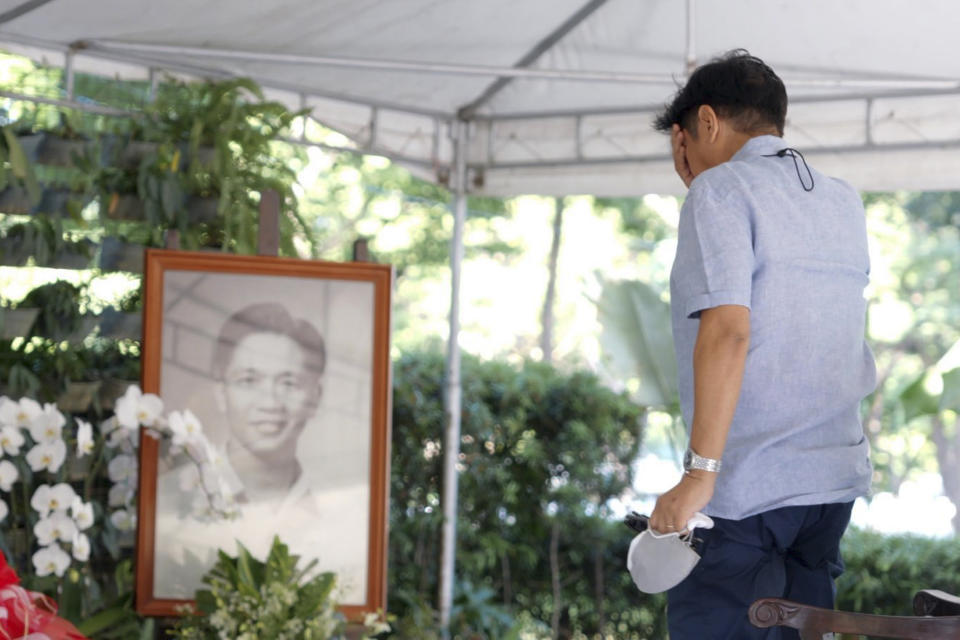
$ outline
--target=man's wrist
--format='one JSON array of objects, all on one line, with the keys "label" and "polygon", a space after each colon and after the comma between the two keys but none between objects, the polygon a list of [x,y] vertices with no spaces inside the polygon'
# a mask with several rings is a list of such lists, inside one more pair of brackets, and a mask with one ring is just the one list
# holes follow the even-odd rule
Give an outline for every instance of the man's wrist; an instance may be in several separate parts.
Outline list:
[{"label": "man's wrist", "polygon": [[684,472],[684,477],[694,480],[708,483],[712,485],[716,483],[716,480],[719,474],[716,472],[712,472],[699,469],[692,469]]}]

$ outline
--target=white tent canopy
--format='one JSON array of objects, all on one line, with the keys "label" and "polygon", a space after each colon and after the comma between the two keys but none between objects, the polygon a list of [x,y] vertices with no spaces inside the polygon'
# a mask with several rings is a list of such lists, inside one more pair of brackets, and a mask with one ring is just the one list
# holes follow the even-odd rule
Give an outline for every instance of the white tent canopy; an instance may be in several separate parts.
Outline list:
[{"label": "white tent canopy", "polygon": [[791,101],[786,138],[824,172],[843,176],[863,190],[948,189],[960,186],[960,64],[954,49],[960,4],[950,1],[836,0],[686,0],[323,0],[162,0],[100,0],[94,3],[63,0],[0,0],[0,47],[75,70],[142,78],[167,72],[204,76],[250,76],[293,107],[310,106],[315,119],[349,137],[358,149],[399,160],[424,177],[446,181],[453,165],[453,122],[468,121],[468,181],[473,192],[500,195],[524,193],[622,195],[678,191],[681,187],[668,162],[666,138],[650,129],[652,115],[674,91],[689,64],[743,46],[764,59],[785,78]]}]

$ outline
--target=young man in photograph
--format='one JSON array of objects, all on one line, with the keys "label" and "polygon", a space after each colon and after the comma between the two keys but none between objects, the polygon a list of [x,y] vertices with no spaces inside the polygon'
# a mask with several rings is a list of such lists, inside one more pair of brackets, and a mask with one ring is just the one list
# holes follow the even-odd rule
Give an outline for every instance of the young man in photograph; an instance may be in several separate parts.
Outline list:
[{"label": "young man in photograph", "polygon": [[743,51],[734,51],[697,69],[655,122],[658,129],[670,133],[676,170],[689,189],[680,214],[677,252],[671,275],[672,320],[682,411],[691,436],[680,482],[658,499],[649,524],[658,532],[682,531],[694,512],[701,511],[714,518],[714,529],[697,531],[702,558],[689,576],[667,594],[670,640],[798,638],[796,631],[784,628],[758,629],[748,623],[748,606],[759,597],[779,597],[827,608],[834,607],[835,579],[843,570],[838,543],[848,524],[854,499],[868,493],[872,471],[860,416],[860,402],[875,388],[875,362],[865,342],[865,290],[869,269],[864,210],[858,193],[844,182],[822,175],[782,138],[788,102],[783,83],[769,66]]},{"label": "young man in photograph", "polygon": [[200,489],[200,476],[192,463],[179,466],[160,476],[157,503],[157,537],[165,542],[157,547],[154,566],[155,584],[174,590],[162,596],[189,597],[200,585],[201,576],[213,566],[218,547],[230,551],[238,540],[256,557],[266,557],[275,535],[304,560],[318,560],[317,570],[337,572],[340,599],[350,603],[363,602],[365,595],[369,487],[365,484],[327,486],[323,467],[318,464],[322,451],[305,451],[299,444],[306,428],[311,425],[320,406],[327,355],[323,338],[310,321],[292,316],[282,304],[267,302],[245,306],[228,317],[220,329],[213,347],[211,370],[216,383],[215,396],[226,423],[225,442],[218,449],[213,468],[237,517],[231,521],[204,517],[208,499]]}]

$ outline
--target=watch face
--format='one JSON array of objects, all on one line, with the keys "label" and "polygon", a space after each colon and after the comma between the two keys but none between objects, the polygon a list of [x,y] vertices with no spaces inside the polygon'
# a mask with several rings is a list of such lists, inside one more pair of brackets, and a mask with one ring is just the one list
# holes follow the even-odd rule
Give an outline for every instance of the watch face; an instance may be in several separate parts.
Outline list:
[{"label": "watch face", "polygon": [[683,463],[684,468],[688,470],[693,460],[693,454],[692,450],[688,449],[685,453]]}]

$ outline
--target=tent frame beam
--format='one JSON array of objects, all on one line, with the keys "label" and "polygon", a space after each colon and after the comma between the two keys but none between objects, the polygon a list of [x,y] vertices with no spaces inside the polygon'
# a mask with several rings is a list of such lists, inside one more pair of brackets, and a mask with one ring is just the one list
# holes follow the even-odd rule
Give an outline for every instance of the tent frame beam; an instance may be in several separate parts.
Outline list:
[{"label": "tent frame beam", "polygon": [[[517,69],[528,68],[569,33],[583,22],[598,9],[605,4],[608,0],[589,0],[587,3],[538,43],[513,66]],[[478,110],[484,105],[488,103],[512,81],[515,77],[500,76],[475,99],[458,111],[458,117],[463,120],[471,120]]]},{"label": "tent frame beam", "polygon": [[[578,131],[578,139],[574,154],[567,158],[554,158],[543,160],[504,162],[489,161],[484,163],[468,162],[466,166],[468,171],[479,172],[501,170],[574,167],[578,165],[587,166],[600,166],[620,164],[643,164],[671,161],[667,154],[634,155],[591,157],[584,156],[582,149],[582,131]],[[914,151],[960,149],[960,139],[931,140],[920,142],[905,142],[883,143],[875,140],[871,116],[867,115],[865,119],[865,142],[861,144],[829,146],[811,146],[806,148],[811,154],[852,154],[876,151]],[[333,145],[301,138],[284,138],[285,142],[305,146],[311,146],[334,152],[379,156],[423,170],[436,170],[444,168],[439,161],[440,131],[448,121],[436,120],[433,138],[433,157],[430,161],[381,148],[357,148]],[[29,95],[0,90],[0,98],[45,104],[103,115],[121,117],[138,117],[137,112],[86,102]],[[487,155],[492,158],[493,136],[487,136]],[[862,96],[862,100],[873,110],[874,96]],[[939,92],[931,95],[960,95],[960,92]],[[582,121],[583,114],[573,114],[569,116]],[[333,127],[311,116],[311,118],[329,128]],[[882,97],[915,97],[910,95]]]}]

